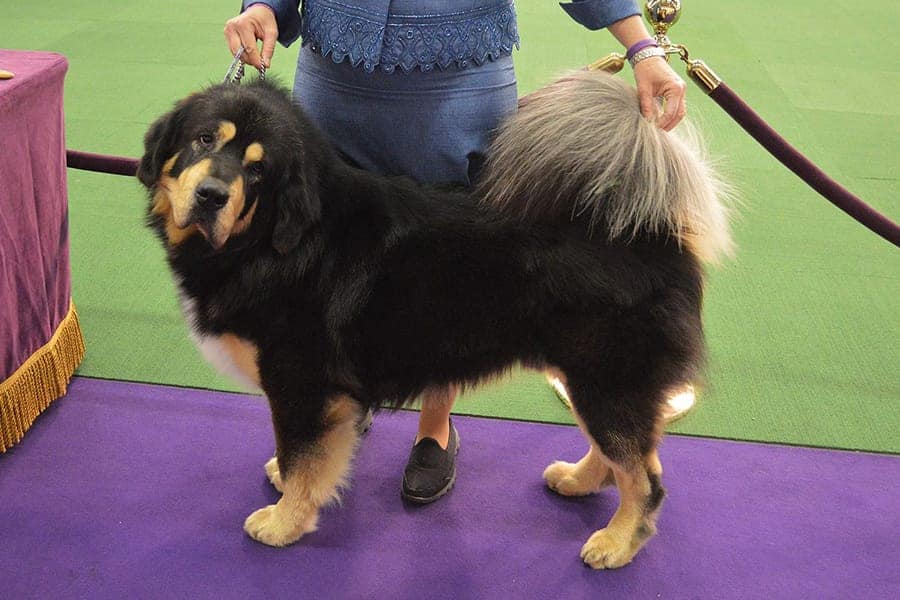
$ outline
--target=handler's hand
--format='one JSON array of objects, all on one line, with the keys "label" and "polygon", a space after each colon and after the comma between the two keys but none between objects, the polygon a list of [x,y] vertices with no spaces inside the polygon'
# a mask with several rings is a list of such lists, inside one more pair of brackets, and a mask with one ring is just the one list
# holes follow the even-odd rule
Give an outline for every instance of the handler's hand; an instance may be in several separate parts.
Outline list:
[{"label": "handler's hand", "polygon": [[[638,62],[634,68],[634,75],[639,97],[642,114],[648,119],[655,120],[658,126],[667,131],[675,127],[684,117],[686,110],[685,98],[686,84],[674,71],[662,57],[652,57]],[[663,111],[661,115],[657,102],[658,97],[663,99]]]},{"label": "handler's hand", "polygon": [[[225,39],[233,56],[242,46],[244,50],[241,61],[257,68],[264,67],[269,69],[278,36],[278,29],[276,20],[272,9],[263,4],[255,4],[239,15],[227,21],[224,30]],[[262,52],[260,53],[257,46],[257,40],[262,40]]]}]

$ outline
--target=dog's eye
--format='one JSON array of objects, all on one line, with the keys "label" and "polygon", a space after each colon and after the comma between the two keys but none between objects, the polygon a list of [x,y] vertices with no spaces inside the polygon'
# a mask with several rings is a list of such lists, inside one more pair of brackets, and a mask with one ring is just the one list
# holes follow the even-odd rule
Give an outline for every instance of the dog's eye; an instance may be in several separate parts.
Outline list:
[{"label": "dog's eye", "polygon": [[247,166],[247,171],[250,176],[254,179],[260,179],[264,172],[264,166],[262,162],[253,162]]},{"label": "dog's eye", "polygon": [[204,147],[208,147],[212,145],[215,140],[215,136],[209,133],[203,133],[198,136],[197,140],[200,145]]}]

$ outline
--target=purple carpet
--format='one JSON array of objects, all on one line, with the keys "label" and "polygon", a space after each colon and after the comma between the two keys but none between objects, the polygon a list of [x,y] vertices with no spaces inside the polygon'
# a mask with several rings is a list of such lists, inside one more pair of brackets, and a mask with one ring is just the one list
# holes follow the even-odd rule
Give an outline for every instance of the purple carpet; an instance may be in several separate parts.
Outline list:
[{"label": "purple carpet", "polygon": [[323,511],[319,531],[280,551],[252,542],[240,529],[246,514],[278,498],[265,479],[263,465],[273,449],[267,409],[259,397],[75,378],[66,397],[51,406],[21,443],[0,458],[0,595],[4,598],[473,598],[897,598],[900,560],[900,458],[668,436],[661,451],[669,494],[659,522],[659,534],[627,568],[599,573],[583,566],[577,554],[589,534],[608,520],[615,508],[614,491],[583,499],[563,499],[544,489],[540,474],[551,459],[579,459],[586,447],[578,430],[568,427],[459,417],[455,420],[461,436],[460,473],[454,492],[433,506],[406,507],[399,498],[400,475],[415,429],[415,413],[379,414],[357,457],[352,487],[341,506]]}]

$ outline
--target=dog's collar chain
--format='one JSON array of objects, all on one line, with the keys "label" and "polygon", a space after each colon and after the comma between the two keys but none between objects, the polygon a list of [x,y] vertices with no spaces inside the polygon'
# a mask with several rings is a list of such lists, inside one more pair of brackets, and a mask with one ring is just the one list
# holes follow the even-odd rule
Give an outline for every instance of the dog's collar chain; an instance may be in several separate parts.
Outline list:
[{"label": "dog's collar chain", "polygon": [[[244,75],[244,63],[241,59],[246,48],[240,47],[235,54],[233,60],[226,73],[223,83],[228,84],[239,84]],[[265,79],[266,69],[264,66],[259,66],[259,79]]]}]

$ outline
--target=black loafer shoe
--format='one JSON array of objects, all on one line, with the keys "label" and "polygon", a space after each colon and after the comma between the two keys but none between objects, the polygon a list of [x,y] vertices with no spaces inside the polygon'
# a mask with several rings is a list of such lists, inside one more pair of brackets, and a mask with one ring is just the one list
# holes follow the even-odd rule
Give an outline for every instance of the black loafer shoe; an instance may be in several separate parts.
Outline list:
[{"label": "black loafer shoe", "polygon": [[401,496],[412,503],[425,504],[433,502],[449,492],[455,482],[456,474],[455,458],[459,450],[459,435],[451,422],[447,449],[442,449],[436,440],[426,437],[413,446],[404,473]]}]

